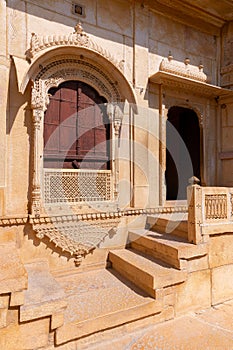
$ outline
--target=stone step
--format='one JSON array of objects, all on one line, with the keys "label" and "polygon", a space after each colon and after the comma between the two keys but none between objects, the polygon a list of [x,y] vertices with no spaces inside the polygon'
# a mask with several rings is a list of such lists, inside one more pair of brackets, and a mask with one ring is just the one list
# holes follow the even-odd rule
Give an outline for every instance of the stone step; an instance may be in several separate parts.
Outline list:
[{"label": "stone step", "polygon": [[161,260],[176,268],[181,269],[186,269],[187,265],[187,260],[194,259],[198,257],[201,257],[207,254],[207,248],[206,244],[195,245],[188,242],[183,238],[169,234],[162,233],[164,234],[144,229],[139,230],[130,230],[128,238],[130,247],[136,250],[144,253],[148,255]]},{"label": "stone step", "polygon": [[20,322],[22,322],[40,318],[48,316],[51,316],[51,329],[57,328],[63,324],[64,313],[67,303],[65,299],[65,295],[63,290],[59,284],[49,272],[49,267],[47,261],[37,261],[25,265],[28,275],[28,288],[25,292],[25,299],[24,303],[20,308]]},{"label": "stone step", "polygon": [[138,320],[160,313],[162,309],[161,303],[151,298],[141,290],[137,288],[131,283],[120,276],[116,272],[111,270],[101,269],[101,270],[85,272],[74,275],[58,277],[57,280],[66,293],[66,300],[68,305],[65,314],[64,325],[57,329],[55,335],[55,341],[57,346],[72,340],[87,336],[104,330],[119,326],[126,323]]},{"label": "stone step", "polygon": [[181,237],[188,239],[188,228],[187,213],[173,213],[171,214],[149,215],[147,217],[147,226],[149,226],[150,230],[152,230],[161,233],[166,233]]},{"label": "stone step", "polygon": [[123,276],[128,279],[140,288],[146,291],[150,295],[155,298],[156,296],[156,289],[160,289],[166,287],[175,285],[184,281],[187,277],[187,273],[183,271],[177,270],[157,259],[152,258],[147,255],[138,252],[132,249],[121,249],[117,250],[113,250],[109,252],[109,260],[112,264],[112,268],[119,272]]}]

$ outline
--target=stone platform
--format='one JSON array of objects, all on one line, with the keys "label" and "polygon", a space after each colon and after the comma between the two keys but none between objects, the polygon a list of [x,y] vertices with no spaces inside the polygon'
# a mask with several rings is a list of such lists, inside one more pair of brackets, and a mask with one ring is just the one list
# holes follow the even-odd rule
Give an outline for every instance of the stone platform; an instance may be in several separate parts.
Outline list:
[{"label": "stone platform", "polygon": [[121,350],[179,350],[233,350],[233,300],[232,300],[216,306],[196,313],[192,313],[157,325],[150,326],[134,332],[128,333],[123,331],[117,338],[109,340],[108,342],[96,344],[95,346],[88,347],[88,350],[104,350],[108,349]]},{"label": "stone platform", "polygon": [[122,324],[153,315],[160,312],[162,307],[159,302],[151,298],[142,291],[110,269],[106,270],[100,270],[68,276],[57,277],[57,280],[66,294],[67,308],[64,315],[64,325],[58,328],[56,332],[56,344],[58,345],[74,339],[80,338],[96,332],[118,326]]}]

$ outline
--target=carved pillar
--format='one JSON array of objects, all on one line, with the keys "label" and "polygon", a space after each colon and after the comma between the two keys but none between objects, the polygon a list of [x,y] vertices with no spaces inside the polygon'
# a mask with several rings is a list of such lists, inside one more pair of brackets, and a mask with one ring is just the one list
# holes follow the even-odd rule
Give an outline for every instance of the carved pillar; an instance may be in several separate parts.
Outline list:
[{"label": "carved pillar", "polygon": [[118,202],[119,192],[119,141],[120,129],[122,121],[123,115],[123,114],[119,106],[109,103],[107,107],[107,111],[112,127],[112,170],[114,178],[114,200]]},{"label": "carved pillar", "polygon": [[44,111],[41,109],[35,108],[32,115],[33,121],[33,158],[32,167],[33,172],[32,183],[31,214],[36,217],[39,217],[41,213],[42,202],[41,193],[41,183],[40,178],[41,168],[40,164],[42,159],[41,154],[40,146],[41,142],[41,122]]},{"label": "carved pillar", "polygon": [[160,143],[159,158],[160,165],[159,184],[159,189],[160,187],[159,196],[159,205],[163,206],[165,204],[166,198],[166,183],[165,179],[166,163],[166,126],[168,110],[165,105],[163,88],[161,84],[160,87],[160,94],[159,119],[159,139]]}]

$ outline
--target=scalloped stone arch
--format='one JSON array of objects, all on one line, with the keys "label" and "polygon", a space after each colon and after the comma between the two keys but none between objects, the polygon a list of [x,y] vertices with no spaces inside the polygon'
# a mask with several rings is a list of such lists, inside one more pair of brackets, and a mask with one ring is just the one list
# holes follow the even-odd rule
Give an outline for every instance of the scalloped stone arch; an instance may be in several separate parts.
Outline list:
[{"label": "scalloped stone arch", "polygon": [[96,64],[87,59],[81,59],[76,56],[67,55],[57,56],[57,57],[51,61],[47,62],[46,65],[42,66],[39,72],[32,78],[33,84],[31,103],[32,107],[38,109],[46,110],[49,101],[48,92],[51,87],[56,87],[63,82],[70,80],[78,80],[88,84],[98,91],[100,95],[104,96],[108,102],[120,102],[122,99],[118,86],[114,80]]}]

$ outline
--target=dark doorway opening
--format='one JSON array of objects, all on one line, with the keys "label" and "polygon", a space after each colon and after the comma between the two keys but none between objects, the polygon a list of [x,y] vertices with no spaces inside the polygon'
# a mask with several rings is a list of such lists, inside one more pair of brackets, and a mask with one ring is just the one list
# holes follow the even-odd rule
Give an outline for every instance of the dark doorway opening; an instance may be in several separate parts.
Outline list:
[{"label": "dark doorway opening", "polygon": [[167,194],[166,193],[166,200],[187,199],[186,190],[188,183],[188,179],[193,176],[196,176],[200,180],[200,130],[198,118],[196,114],[193,110],[186,108],[174,106],[169,109],[167,123],[166,127],[167,137],[166,164],[166,170],[165,174]]}]

